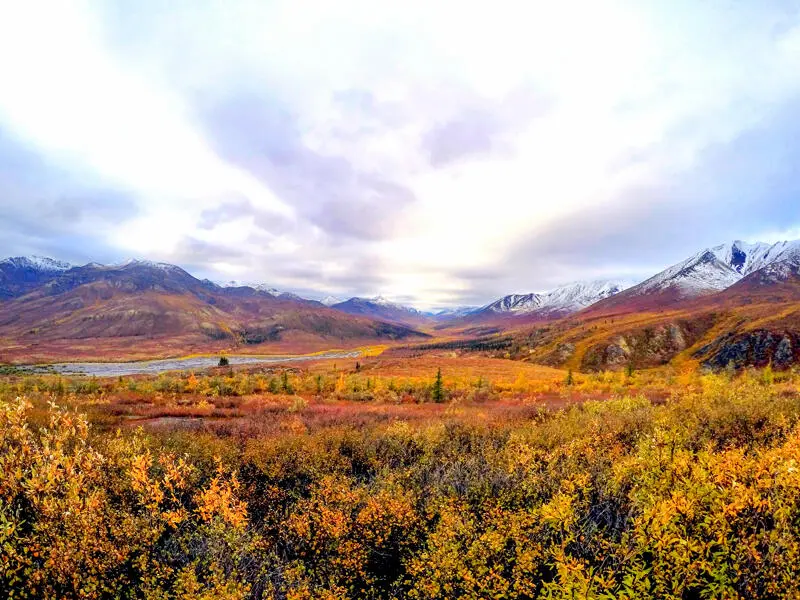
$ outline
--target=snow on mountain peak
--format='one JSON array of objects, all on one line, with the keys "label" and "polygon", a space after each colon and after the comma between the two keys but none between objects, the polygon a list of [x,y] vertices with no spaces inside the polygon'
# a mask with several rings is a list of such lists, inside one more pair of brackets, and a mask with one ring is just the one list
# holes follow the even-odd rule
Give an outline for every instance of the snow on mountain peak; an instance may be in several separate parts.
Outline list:
[{"label": "snow on mountain peak", "polygon": [[274,296],[279,296],[282,292],[275,288],[263,283],[255,284],[256,285],[250,286],[259,291],[263,292]]},{"label": "snow on mountain peak", "polygon": [[524,314],[535,312],[548,313],[568,313],[575,312],[598,301],[620,292],[627,287],[625,283],[607,280],[598,280],[594,281],[581,281],[569,283],[543,293],[515,294],[506,296],[484,307],[481,312]]},{"label": "snow on mountain peak", "polygon": [[[169,272],[181,272],[184,270],[177,266],[169,263],[159,262],[143,259],[131,258],[119,263],[108,265],[106,268],[116,269],[130,267],[144,267]],[[97,263],[91,263],[94,265]]]},{"label": "snow on mountain peak", "polygon": [[[732,249],[723,246],[712,249],[705,249],[686,259],[672,266],[631,288],[631,293],[638,295],[648,294],[668,289],[675,289],[683,296],[690,297],[721,290],[730,286],[741,278],[741,274],[725,261],[726,253]],[[734,252],[730,256],[736,256]]]},{"label": "snow on mountain peak", "polygon": [[279,296],[282,292],[275,288],[263,283],[256,284],[235,280],[228,280],[230,281],[218,282],[214,282],[221,287],[226,288],[249,287],[255,290],[274,296]]},{"label": "snow on mountain peak", "polygon": [[788,260],[800,260],[800,241],[782,242],[771,244],[760,242],[750,243],[739,240],[729,242],[705,249],[635,286],[630,290],[632,294],[640,295],[668,289],[677,290],[682,297],[691,297],[720,291],[729,287],[748,275],[773,264]]},{"label": "snow on mountain peak", "polygon": [[25,268],[34,270],[40,272],[45,272],[52,273],[65,271],[73,267],[67,262],[57,260],[47,257],[32,255],[34,256],[27,256],[11,257],[1,260],[0,264],[7,264],[20,269]]}]

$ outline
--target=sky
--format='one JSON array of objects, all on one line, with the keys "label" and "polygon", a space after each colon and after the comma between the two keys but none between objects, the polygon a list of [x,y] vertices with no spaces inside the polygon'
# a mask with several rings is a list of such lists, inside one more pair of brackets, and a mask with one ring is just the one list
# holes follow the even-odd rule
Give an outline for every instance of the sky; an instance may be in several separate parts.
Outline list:
[{"label": "sky", "polygon": [[0,256],[45,255],[79,264],[141,258],[178,264],[199,277],[262,283],[316,297],[384,296],[423,308],[482,304],[505,294],[544,291],[571,281],[597,279],[641,280],[703,248],[729,240],[770,241],[800,238],[800,3],[781,0],[492,2],[311,0],[0,1]]}]

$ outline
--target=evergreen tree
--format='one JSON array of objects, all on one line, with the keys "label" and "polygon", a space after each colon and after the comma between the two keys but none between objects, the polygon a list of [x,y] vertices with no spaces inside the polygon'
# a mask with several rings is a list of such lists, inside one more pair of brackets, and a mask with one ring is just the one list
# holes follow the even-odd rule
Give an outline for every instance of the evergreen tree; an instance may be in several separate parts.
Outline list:
[{"label": "evergreen tree", "polygon": [[221,357],[220,355],[218,366],[220,367],[224,367],[229,366],[229,360],[226,356],[222,355]]},{"label": "evergreen tree", "polygon": [[435,403],[442,402],[444,399],[444,392],[442,378],[441,369],[439,368],[437,372],[436,378],[432,390],[432,397]]},{"label": "evergreen tree", "polygon": [[281,388],[284,393],[291,394],[295,392],[288,378],[288,372],[284,371],[282,375]]},{"label": "evergreen tree", "polygon": [[572,369],[569,369],[568,372],[565,382],[566,386],[572,386],[574,382]]}]

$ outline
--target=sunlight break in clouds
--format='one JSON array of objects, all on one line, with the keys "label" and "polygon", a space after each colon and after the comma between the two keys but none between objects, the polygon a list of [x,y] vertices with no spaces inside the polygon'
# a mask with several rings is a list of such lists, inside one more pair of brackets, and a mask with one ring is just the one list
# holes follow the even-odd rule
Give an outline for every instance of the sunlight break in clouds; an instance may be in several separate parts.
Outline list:
[{"label": "sunlight break in clouds", "polygon": [[[125,191],[137,210],[84,235],[100,238],[108,254],[174,261],[212,278],[263,281],[280,288],[344,295],[381,293],[425,306],[486,301],[505,293],[543,290],[568,280],[611,276],[636,279],[705,245],[799,227],[793,156],[782,139],[798,126],[800,43],[797,5],[783,2],[745,3],[726,8],[692,2],[394,3],[340,2],[58,3],[4,3],[0,31],[0,130],[9,152],[33,152],[103,189]],[[83,260],[80,247],[66,239],[62,258]]]}]

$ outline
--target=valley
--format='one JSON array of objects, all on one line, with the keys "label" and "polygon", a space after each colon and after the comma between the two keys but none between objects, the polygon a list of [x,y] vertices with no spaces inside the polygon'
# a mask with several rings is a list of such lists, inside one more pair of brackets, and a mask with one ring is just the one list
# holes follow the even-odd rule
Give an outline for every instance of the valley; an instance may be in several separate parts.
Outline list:
[{"label": "valley", "polygon": [[[733,357],[736,368],[767,365],[781,343],[780,367],[794,365],[798,358],[795,337],[800,327],[800,242],[746,244],[738,241],[706,249],[636,285],[603,280],[568,284],[545,293],[513,294],[479,307],[425,312],[378,297],[324,303],[262,285],[246,286],[233,281],[223,285],[198,279],[175,265],[137,261],[107,266],[94,263],[78,267],[53,259],[16,257],[0,261],[0,362],[17,363],[162,359],[199,354],[303,354],[380,344],[390,348],[423,348],[448,343],[463,350],[512,338],[507,355],[520,360],[581,370],[633,367],[644,368],[685,361],[720,368],[727,338],[736,339],[740,350]],[[743,337],[756,330],[777,340],[769,349],[751,352],[741,346]]]},{"label": "valley", "polygon": [[799,600],[800,593],[800,0],[717,2],[318,2],[265,1],[133,2],[2,2],[0,21],[0,600]]}]

